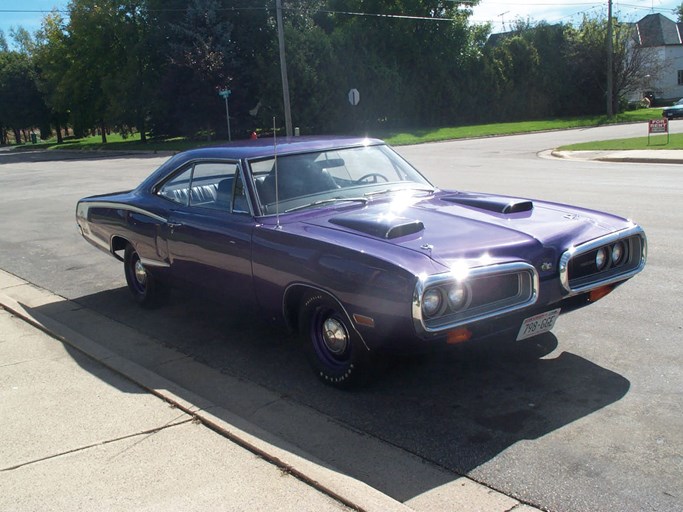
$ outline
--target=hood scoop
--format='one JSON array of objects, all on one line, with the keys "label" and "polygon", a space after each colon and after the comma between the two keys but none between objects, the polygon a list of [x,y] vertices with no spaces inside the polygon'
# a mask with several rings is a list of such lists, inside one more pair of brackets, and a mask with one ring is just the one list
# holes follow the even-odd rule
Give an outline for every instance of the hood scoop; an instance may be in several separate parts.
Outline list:
[{"label": "hood scoop", "polygon": [[481,209],[502,214],[510,214],[530,211],[534,208],[532,201],[528,200],[504,197],[491,196],[467,195],[456,195],[448,196],[441,198],[445,201],[462,205]]},{"label": "hood scoop", "polygon": [[367,234],[373,236],[385,239],[393,239],[424,231],[424,226],[422,221],[382,214],[360,213],[343,216],[333,217],[328,221],[334,224]]}]

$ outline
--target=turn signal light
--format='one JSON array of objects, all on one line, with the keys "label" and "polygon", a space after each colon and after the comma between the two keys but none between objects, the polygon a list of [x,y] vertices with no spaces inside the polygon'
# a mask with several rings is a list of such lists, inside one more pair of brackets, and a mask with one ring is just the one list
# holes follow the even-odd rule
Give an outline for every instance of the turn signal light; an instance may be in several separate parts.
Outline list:
[{"label": "turn signal light", "polygon": [[467,341],[472,337],[472,333],[469,329],[465,328],[460,328],[449,332],[447,336],[447,344],[456,344],[461,343]]},{"label": "turn signal light", "polygon": [[589,292],[589,302],[595,302],[599,300],[607,295],[613,291],[614,287],[607,285],[609,286],[604,286],[596,289]]}]

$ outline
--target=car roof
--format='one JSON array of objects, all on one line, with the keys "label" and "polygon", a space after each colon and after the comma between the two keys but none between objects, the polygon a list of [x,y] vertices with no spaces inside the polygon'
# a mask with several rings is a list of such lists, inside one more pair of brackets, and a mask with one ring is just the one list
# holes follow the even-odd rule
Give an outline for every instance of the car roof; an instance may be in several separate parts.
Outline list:
[{"label": "car roof", "polygon": [[325,136],[307,136],[301,137],[277,138],[275,148],[273,138],[266,138],[251,140],[243,140],[225,144],[205,147],[187,151],[183,153],[187,160],[198,158],[215,158],[250,159],[272,157],[276,149],[278,155],[343,148],[347,147],[383,144],[383,141],[378,139],[355,137]]},{"label": "car roof", "polygon": [[282,155],[328,150],[384,144],[382,140],[369,138],[336,136],[307,136],[305,137],[277,138],[275,147],[273,138],[266,138],[251,140],[244,140],[213,146],[209,146],[190,150],[179,153],[169,159],[139,185],[137,189],[148,189],[156,184],[175,170],[189,162],[195,160],[225,159],[232,160],[247,160],[272,157],[277,149],[277,156]]}]

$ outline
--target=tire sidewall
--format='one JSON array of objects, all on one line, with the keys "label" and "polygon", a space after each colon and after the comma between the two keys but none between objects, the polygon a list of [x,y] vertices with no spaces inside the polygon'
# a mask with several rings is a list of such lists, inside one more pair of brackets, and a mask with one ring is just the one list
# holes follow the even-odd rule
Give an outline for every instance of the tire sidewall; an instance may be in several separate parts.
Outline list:
[{"label": "tire sidewall", "polygon": [[[299,318],[299,331],[306,355],[318,378],[326,384],[339,388],[346,389],[358,386],[367,380],[370,363],[370,357],[369,352],[350,322],[346,314],[337,302],[321,292],[307,294],[302,301]],[[349,338],[349,345],[341,356],[335,355],[326,350],[320,338],[322,334],[322,324],[326,318],[334,318],[342,323]]]}]

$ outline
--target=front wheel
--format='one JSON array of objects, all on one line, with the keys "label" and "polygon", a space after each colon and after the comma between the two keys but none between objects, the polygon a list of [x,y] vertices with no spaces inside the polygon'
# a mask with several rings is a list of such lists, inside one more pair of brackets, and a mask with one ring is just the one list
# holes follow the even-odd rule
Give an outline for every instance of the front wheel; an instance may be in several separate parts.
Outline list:
[{"label": "front wheel", "polygon": [[338,303],[322,293],[314,292],[305,296],[301,305],[299,320],[299,328],[302,340],[309,361],[317,375],[324,383],[338,388],[347,389],[359,386],[367,381],[372,367],[370,353],[349,321],[347,316]]},{"label": "front wheel", "polygon": [[130,244],[125,248],[124,259],[124,271],[128,287],[136,302],[141,305],[147,307],[154,307],[160,305],[168,296],[168,288],[156,280],[152,274],[147,271],[142,262],[136,250]]}]

